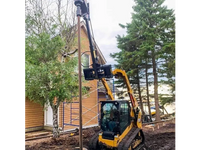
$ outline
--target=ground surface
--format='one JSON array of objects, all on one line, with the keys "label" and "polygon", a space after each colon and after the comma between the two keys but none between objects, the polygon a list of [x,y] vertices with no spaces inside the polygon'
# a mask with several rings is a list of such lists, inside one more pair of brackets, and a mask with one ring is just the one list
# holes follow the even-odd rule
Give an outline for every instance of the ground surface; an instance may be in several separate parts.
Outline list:
[{"label": "ground surface", "polygon": [[156,127],[154,128],[154,132],[152,129],[148,129],[144,127],[143,130],[145,138],[145,143],[149,150],[175,150],[175,124],[173,123],[169,123],[164,126],[160,125],[159,129]]},{"label": "ground surface", "polygon": [[[171,122],[170,122],[163,125],[163,123],[159,125],[159,128],[154,126],[147,126],[142,129],[144,133],[145,137],[145,141],[146,145],[149,150],[175,150],[175,124]],[[79,136],[78,135],[72,136],[70,138],[69,134],[64,134],[66,135],[62,135],[59,139],[55,140],[51,138],[39,139],[38,140],[26,141],[25,144],[26,150],[45,150],[49,149],[58,150],[74,150],[78,145]],[[87,148],[90,137],[92,137],[95,133],[99,131],[99,127],[93,127],[95,128],[91,128],[84,130],[83,131],[83,143],[85,148]],[[154,131],[153,132],[153,127],[154,127]]]}]

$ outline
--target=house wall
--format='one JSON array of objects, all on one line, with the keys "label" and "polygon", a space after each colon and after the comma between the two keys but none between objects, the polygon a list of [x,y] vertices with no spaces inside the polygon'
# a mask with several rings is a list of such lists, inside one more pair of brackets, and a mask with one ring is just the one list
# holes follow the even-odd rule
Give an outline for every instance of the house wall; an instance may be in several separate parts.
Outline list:
[{"label": "house wall", "polygon": [[[95,87],[96,82],[95,80],[93,81],[91,81],[87,84],[92,84],[91,88],[88,94],[82,97],[82,119],[83,127],[92,126],[94,126],[98,124],[98,115],[97,117],[98,111],[98,103],[96,85]],[[65,103],[63,108],[63,102],[59,110],[61,119],[60,118],[59,125],[61,127],[63,127],[63,114],[64,116],[64,130],[69,130],[77,128],[79,124],[79,99],[78,97],[73,100],[74,103]],[[73,120],[73,119],[77,119],[78,120]],[[64,112],[63,110],[64,108]],[[70,124],[72,125],[69,125]]]},{"label": "house wall", "polygon": [[44,122],[44,114],[43,107],[40,105],[31,101],[27,98],[26,97],[25,106],[25,126],[26,130],[31,130],[31,128],[37,129],[41,129],[42,126],[43,128]]},{"label": "house wall", "polygon": [[[87,82],[82,84],[90,87],[90,89],[89,94],[82,98],[82,115],[83,113],[82,119],[83,127],[98,125],[98,115],[97,117],[98,110],[98,104],[97,86],[97,80],[93,80],[91,81],[85,81]],[[59,110],[59,117],[60,115],[59,126],[62,127],[63,127],[63,123],[65,124],[64,126],[64,130],[70,130],[74,129],[78,127],[79,123],[79,117],[78,119],[79,113],[79,101],[78,94],[77,97],[72,101],[75,103],[65,103],[63,108],[63,102]],[[87,35],[84,30],[82,27],[81,34],[81,52],[90,51],[89,46],[89,41]],[[90,52],[85,53],[90,55],[90,66],[92,63],[92,59],[90,53]],[[73,119],[77,119],[78,120],[73,120]],[[67,124],[71,124],[72,125],[67,125]],[[64,115],[64,119],[63,121],[63,117]],[[73,126],[76,125],[78,125],[77,126]]]}]

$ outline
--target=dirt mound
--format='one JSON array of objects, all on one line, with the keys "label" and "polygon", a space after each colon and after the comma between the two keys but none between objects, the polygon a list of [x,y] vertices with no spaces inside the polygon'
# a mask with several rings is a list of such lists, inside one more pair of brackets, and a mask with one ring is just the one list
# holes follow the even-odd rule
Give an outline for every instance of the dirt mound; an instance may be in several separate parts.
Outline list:
[{"label": "dirt mound", "polygon": [[173,123],[169,123],[163,126],[159,125],[160,126],[159,128],[155,126],[154,131],[151,129],[147,128],[143,128],[143,130],[145,138],[145,144],[148,148],[150,150],[175,150],[175,124]]},{"label": "dirt mound", "polygon": [[[26,142],[25,150],[44,150],[48,149],[63,150],[74,150],[74,148],[79,146],[79,137],[78,135],[72,136],[68,135],[70,134],[64,134],[66,135],[61,135],[60,138],[59,138],[55,140],[51,138],[43,139],[39,139],[34,141],[30,141]],[[92,128],[84,129],[83,132],[83,144],[86,148],[90,139],[94,134],[100,130],[100,128],[98,127],[94,127]]]},{"label": "dirt mound", "polygon": [[[148,149],[149,150],[175,150],[175,124],[173,123],[166,123],[164,126],[160,125],[158,129],[158,127],[154,127],[154,131],[150,128],[145,128],[144,126],[143,130],[145,137],[145,144]],[[79,135],[71,136],[68,134],[64,134],[66,135],[61,135],[61,137],[55,140],[51,138],[34,140],[35,141],[27,141],[25,146],[26,150],[44,150],[48,149],[59,150],[74,150],[76,146],[77,148],[79,145]],[[87,149],[90,138],[94,135],[94,134],[100,130],[100,128],[98,127],[92,127],[94,128],[90,128],[83,130],[83,144]]]},{"label": "dirt mound", "polygon": [[173,132],[169,132],[165,133],[151,134],[145,134],[145,139],[146,137],[145,143],[149,150],[175,150],[175,133]]},{"label": "dirt mound", "polygon": [[64,147],[66,141],[67,140],[63,138],[59,138],[55,140],[51,139],[50,139],[47,141],[36,144],[33,146],[26,145],[26,149],[29,150],[34,150],[38,149],[38,150],[53,149],[62,149],[60,148]]}]

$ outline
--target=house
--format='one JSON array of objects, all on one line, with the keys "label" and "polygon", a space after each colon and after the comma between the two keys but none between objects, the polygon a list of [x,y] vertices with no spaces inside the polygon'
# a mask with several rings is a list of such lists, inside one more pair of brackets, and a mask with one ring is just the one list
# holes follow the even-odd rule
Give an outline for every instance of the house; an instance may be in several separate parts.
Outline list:
[{"label": "house", "polygon": [[[53,124],[53,115],[52,110],[50,106],[45,109],[40,105],[31,101],[27,98],[26,97],[25,104],[25,132],[34,131],[43,129],[52,130]],[[82,102],[82,111],[83,116],[82,120],[83,124],[83,128],[99,125],[98,124],[99,100],[98,95],[98,91],[97,87],[98,85],[98,81],[96,80],[91,80],[93,81],[89,81],[85,84],[90,88],[89,94],[85,95],[83,95]],[[74,99],[72,103],[63,102],[59,107],[58,116],[58,120],[59,128],[64,131],[68,130],[72,130],[78,127],[79,125],[78,112],[79,114],[79,104],[78,97],[77,95],[73,95],[71,96],[75,98]],[[89,46],[89,42],[87,34],[87,30],[85,25],[84,22],[81,22],[81,49],[82,53],[88,51],[90,51]],[[106,62],[105,58],[104,57],[96,43],[95,43],[93,39],[94,48],[95,47],[97,51],[97,55],[101,64],[105,64]],[[84,63],[87,64],[92,64],[92,60],[89,52],[85,53],[84,54]]]}]

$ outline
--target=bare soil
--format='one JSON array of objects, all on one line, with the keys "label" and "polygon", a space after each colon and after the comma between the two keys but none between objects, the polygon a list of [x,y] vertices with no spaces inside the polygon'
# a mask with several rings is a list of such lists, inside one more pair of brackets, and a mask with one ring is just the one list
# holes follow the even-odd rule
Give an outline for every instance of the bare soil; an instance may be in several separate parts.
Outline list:
[{"label": "bare soil", "polygon": [[[166,123],[163,127],[163,124],[160,124],[158,129],[155,125],[154,129],[147,127],[144,126],[142,130],[143,130],[145,137],[145,144],[148,150],[175,150],[175,123],[174,123],[168,122],[170,123]],[[39,139],[31,141],[27,141],[25,142],[25,146],[26,150],[51,150],[49,149],[58,150],[75,150],[79,145],[79,137],[78,135],[70,136],[70,134],[64,134],[66,135],[62,135],[56,140],[55,140],[51,138],[47,138]],[[92,127],[94,128],[90,128],[83,130],[83,144],[85,148],[88,148],[88,144],[90,139],[94,134],[100,130],[99,127]]]},{"label": "bare soil", "polygon": [[175,150],[175,124],[173,123],[169,123],[164,126],[160,125],[159,130],[156,126],[154,129],[154,131],[151,129],[145,128],[144,126],[143,130],[145,138],[145,145],[147,146],[148,150]]}]

